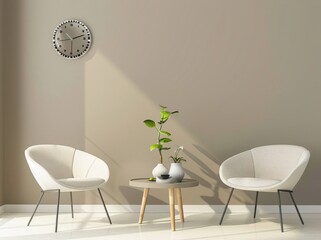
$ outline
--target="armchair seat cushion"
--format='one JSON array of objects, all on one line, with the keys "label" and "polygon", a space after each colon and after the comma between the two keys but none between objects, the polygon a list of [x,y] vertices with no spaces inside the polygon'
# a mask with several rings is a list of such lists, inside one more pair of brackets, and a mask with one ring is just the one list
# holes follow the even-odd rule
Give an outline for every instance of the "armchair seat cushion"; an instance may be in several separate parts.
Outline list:
[{"label": "armchair seat cushion", "polygon": [[65,187],[73,189],[81,190],[86,189],[98,188],[101,184],[105,183],[105,180],[101,178],[66,178],[62,179],[57,179],[58,183]]},{"label": "armchair seat cushion", "polygon": [[238,189],[247,190],[254,190],[259,189],[263,190],[265,188],[269,188],[275,185],[280,183],[282,181],[271,179],[256,178],[246,177],[237,177],[233,178],[230,178],[226,180],[233,186]]}]

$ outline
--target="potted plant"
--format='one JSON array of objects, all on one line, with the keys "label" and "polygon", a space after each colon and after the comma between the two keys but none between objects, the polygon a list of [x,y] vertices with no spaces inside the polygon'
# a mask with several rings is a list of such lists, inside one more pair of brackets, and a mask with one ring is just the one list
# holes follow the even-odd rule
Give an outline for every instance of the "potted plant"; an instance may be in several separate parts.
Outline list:
[{"label": "potted plant", "polygon": [[175,111],[171,112],[166,109],[168,108],[164,106],[160,106],[160,119],[157,123],[153,120],[149,119],[144,120],[145,125],[150,128],[154,128],[156,130],[157,136],[157,141],[156,143],[151,145],[149,149],[151,150],[149,151],[158,150],[160,157],[160,163],[153,169],[152,173],[155,178],[162,175],[167,174],[168,174],[168,170],[167,169],[163,164],[163,155],[162,151],[168,150],[171,148],[164,145],[172,141],[169,137],[171,136],[171,133],[163,129],[164,125],[169,119],[173,114],[178,113],[178,111]]},{"label": "potted plant", "polygon": [[182,149],[183,151],[183,146],[179,146],[174,152],[174,156],[170,156],[170,157],[173,161],[173,163],[171,163],[171,166],[169,171],[169,175],[173,178],[175,182],[180,182],[183,180],[184,176],[185,175],[184,170],[182,166],[182,161],[186,161],[183,157],[179,157],[179,153]]}]

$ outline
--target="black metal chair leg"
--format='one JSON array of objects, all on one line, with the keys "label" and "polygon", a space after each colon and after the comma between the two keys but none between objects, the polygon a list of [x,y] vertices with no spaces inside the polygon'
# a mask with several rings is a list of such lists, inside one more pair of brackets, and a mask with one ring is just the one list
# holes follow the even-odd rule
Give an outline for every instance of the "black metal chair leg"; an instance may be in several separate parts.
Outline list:
[{"label": "black metal chair leg", "polygon": [[282,191],[278,190],[278,194],[279,204],[279,211],[280,217],[281,231],[284,232],[283,225],[282,211],[281,204],[281,199],[280,192]]},{"label": "black metal chair leg", "polygon": [[234,188],[232,188],[230,195],[227,202],[224,210],[220,221],[219,225],[221,225],[226,212],[228,206],[232,195],[234,190]]},{"label": "black metal chair leg", "polygon": [[103,198],[101,192],[99,188],[98,187],[98,191],[101,199],[106,213],[110,223],[111,225],[112,223],[108,212]]},{"label": "black metal chair leg", "polygon": [[40,198],[34,211],[27,225],[28,226],[29,226],[36,212],[41,201],[43,197],[45,192],[43,190]]},{"label": "black metal chair leg", "polygon": [[72,219],[73,218],[74,218],[73,204],[73,201],[72,192],[70,192],[71,206]]},{"label": "black metal chair leg", "polygon": [[304,226],[304,223],[298,208],[294,199],[293,194],[292,196],[292,191],[289,191],[289,193],[293,202],[294,205],[299,216],[301,222]]},{"label": "black metal chair leg", "polygon": [[58,224],[58,216],[59,212],[60,198],[60,190],[58,190],[58,199],[57,206],[56,221],[55,232],[57,232]]},{"label": "black metal chair leg", "polygon": [[257,206],[258,196],[259,192],[257,190],[256,195],[255,205],[254,212],[254,220],[256,218]]}]

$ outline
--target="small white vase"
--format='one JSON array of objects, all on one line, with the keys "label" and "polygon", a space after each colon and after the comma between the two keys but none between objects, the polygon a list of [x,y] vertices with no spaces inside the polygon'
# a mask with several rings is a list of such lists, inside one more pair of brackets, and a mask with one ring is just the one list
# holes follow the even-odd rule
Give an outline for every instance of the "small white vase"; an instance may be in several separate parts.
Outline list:
[{"label": "small white vase", "polygon": [[175,179],[175,182],[181,182],[183,180],[185,173],[183,167],[182,168],[182,163],[171,163],[171,166],[169,172],[170,177],[171,177]]},{"label": "small white vase", "polygon": [[152,171],[152,175],[156,178],[164,174],[168,174],[168,169],[162,164],[157,164],[157,165]]}]

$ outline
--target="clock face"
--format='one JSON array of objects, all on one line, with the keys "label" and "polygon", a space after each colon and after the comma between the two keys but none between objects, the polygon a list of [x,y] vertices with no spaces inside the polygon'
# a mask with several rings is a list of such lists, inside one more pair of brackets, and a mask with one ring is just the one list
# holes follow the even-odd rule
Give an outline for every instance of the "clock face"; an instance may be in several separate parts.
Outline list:
[{"label": "clock face", "polygon": [[80,57],[86,53],[89,49],[91,44],[92,39],[90,31],[87,26],[83,23],[79,21],[75,20],[67,20],[57,26],[53,34],[53,44],[56,51],[61,55],[65,57],[70,59],[74,59]]}]

